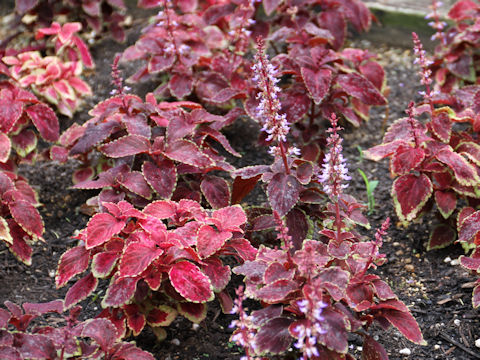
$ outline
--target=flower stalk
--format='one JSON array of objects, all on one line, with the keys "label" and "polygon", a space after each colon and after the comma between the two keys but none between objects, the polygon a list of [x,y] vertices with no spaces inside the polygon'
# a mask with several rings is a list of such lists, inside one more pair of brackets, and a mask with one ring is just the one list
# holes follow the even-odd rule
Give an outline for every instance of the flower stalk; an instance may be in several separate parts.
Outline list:
[{"label": "flower stalk", "polygon": [[[290,174],[287,158],[287,148],[286,137],[290,129],[290,127],[286,118],[286,114],[280,114],[281,106],[278,96],[281,90],[276,84],[279,82],[277,69],[273,66],[266,56],[264,40],[260,36],[257,40],[257,52],[255,55],[255,64],[251,67],[255,74],[253,81],[256,82],[261,91],[258,93],[257,98],[260,102],[257,108],[257,113],[263,122],[262,130],[268,134],[266,141],[272,141],[278,145],[270,147],[270,154],[276,156],[281,156],[284,164],[286,173]],[[298,154],[298,149],[292,147],[291,154]]]},{"label": "flower stalk", "polygon": [[340,216],[340,211],[339,198],[344,189],[348,187],[348,181],[352,179],[348,174],[348,170],[347,165],[342,153],[343,149],[342,144],[343,140],[338,133],[342,128],[338,126],[338,119],[333,112],[330,118],[331,126],[327,131],[330,135],[327,139],[327,146],[329,147],[329,151],[325,156],[321,172],[318,178],[319,182],[323,184],[323,190],[331,199],[335,205],[335,224],[337,232],[337,238],[340,242],[340,238],[342,226],[342,220]]}]

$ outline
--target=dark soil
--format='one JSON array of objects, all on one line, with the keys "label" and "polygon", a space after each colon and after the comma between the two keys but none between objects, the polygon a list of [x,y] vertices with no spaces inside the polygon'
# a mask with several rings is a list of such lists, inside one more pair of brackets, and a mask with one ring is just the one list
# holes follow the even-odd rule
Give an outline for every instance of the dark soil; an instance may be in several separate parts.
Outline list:
[{"label": "dark soil", "polygon": [[[479,359],[480,351],[475,346],[475,340],[480,338],[480,317],[471,304],[472,282],[476,279],[449,259],[456,260],[463,250],[456,246],[437,251],[425,252],[425,246],[434,220],[433,216],[425,217],[407,229],[395,226],[396,219],[390,194],[391,184],[387,161],[376,163],[362,159],[358,147],[366,149],[381,142],[383,131],[392,121],[402,116],[408,103],[420,88],[409,52],[402,49],[386,48],[357,39],[356,46],[363,46],[379,53],[380,60],[386,69],[390,88],[388,119],[384,120],[385,108],[372,109],[371,120],[357,129],[347,125],[343,134],[345,152],[353,179],[348,191],[360,200],[367,202],[365,184],[356,169],[362,169],[371,180],[377,179],[380,183],[375,191],[376,208],[369,217],[372,226],[371,237],[386,217],[390,217],[393,223],[382,249],[389,261],[377,272],[390,284],[394,291],[409,307],[422,329],[427,346],[418,346],[409,342],[392,327],[387,333],[379,329],[374,331],[392,359]],[[65,165],[50,163],[38,163],[33,166],[22,166],[21,172],[37,190],[43,205],[40,210],[45,223],[45,243],[36,244],[31,267],[18,262],[3,245],[0,249],[0,303],[9,300],[16,303],[48,301],[64,297],[65,289],[55,290],[54,277],[58,259],[63,252],[74,244],[70,237],[79,229],[84,227],[88,218],[80,213],[79,208],[93,193],[71,190],[71,174],[76,165],[72,162]],[[138,345],[154,354],[157,359],[173,360],[216,359],[240,359],[241,351],[229,341],[231,330],[228,326],[234,316],[222,314],[216,302],[210,304],[207,319],[198,326],[179,318],[168,329],[168,338],[159,344],[152,333],[145,331],[136,339]],[[135,10],[134,25],[129,32],[127,44],[118,44],[108,39],[100,40],[91,48],[97,68],[87,79],[95,94],[73,120],[81,123],[88,119],[88,110],[101,100],[107,97],[111,89],[110,78],[110,65],[115,55],[138,38],[140,25],[145,23],[146,13]],[[248,119],[240,119],[227,133],[233,147],[244,155],[237,167],[271,161],[255,143],[258,127]],[[141,96],[154,89],[155,84],[142,84],[131,90]],[[98,305],[87,300],[84,304],[87,314],[92,316],[99,311]],[[247,201],[261,202],[266,198],[261,191],[256,191]],[[359,358],[362,343],[353,341],[351,353]],[[241,279],[235,278],[229,288],[232,295]],[[125,70],[127,76],[136,70],[131,63]],[[64,118],[62,128],[66,128],[71,120]],[[0,14],[6,14],[4,4],[0,4]]]}]

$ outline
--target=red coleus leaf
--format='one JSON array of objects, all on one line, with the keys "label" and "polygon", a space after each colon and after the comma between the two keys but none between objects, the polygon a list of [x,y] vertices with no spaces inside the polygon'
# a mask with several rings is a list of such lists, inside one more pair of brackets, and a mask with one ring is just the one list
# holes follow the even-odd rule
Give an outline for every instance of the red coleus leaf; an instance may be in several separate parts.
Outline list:
[{"label": "red coleus leaf", "polygon": [[173,96],[180,99],[190,94],[193,88],[193,78],[187,75],[183,74],[174,74],[171,78],[169,82],[168,86]]},{"label": "red coleus leaf", "polygon": [[214,223],[217,228],[221,231],[239,232],[243,233],[241,226],[246,223],[247,219],[246,215],[243,209],[240,205],[235,205],[233,206],[225,207],[214,211],[210,220]]},{"label": "red coleus leaf", "polygon": [[480,285],[476,285],[474,289],[472,295],[472,304],[474,308],[478,308],[480,305]]},{"label": "red coleus leaf", "polygon": [[34,131],[30,129],[24,129],[18,134],[11,136],[11,143],[13,148],[17,153],[21,157],[25,157],[37,148],[37,137]]},{"label": "red coleus leaf", "polygon": [[148,324],[154,327],[162,326],[165,327],[170,325],[176,317],[178,313],[176,309],[166,305],[159,305],[150,310],[146,319]]},{"label": "red coleus leaf", "polygon": [[11,143],[10,139],[6,134],[2,133],[0,133],[0,162],[3,163],[7,162],[10,156],[11,150]]},{"label": "red coleus leaf", "polygon": [[99,318],[95,319],[90,319],[85,322],[82,331],[82,337],[88,337],[95,341],[101,348],[103,353],[108,353],[108,352],[114,344],[117,338],[116,329],[115,325],[109,320],[105,318]]},{"label": "red coleus leaf", "polygon": [[401,175],[408,174],[412,170],[414,170],[421,164],[425,157],[425,153],[423,149],[419,148],[414,148],[407,145],[399,145],[393,155],[391,165],[392,173],[396,175]]},{"label": "red coleus leaf", "polygon": [[460,264],[464,267],[470,270],[477,272],[480,268],[480,258],[478,257],[471,257],[463,256],[464,255],[460,256]]},{"label": "red coleus leaf", "polygon": [[394,181],[392,189],[392,196],[394,200],[396,212],[402,222],[408,222],[414,219],[418,213],[431,196],[432,195],[433,187],[429,178],[424,174],[417,176],[413,174],[407,174],[401,176]]},{"label": "red coleus leaf", "polygon": [[126,304],[134,295],[139,278],[124,278],[118,279],[114,277],[111,282],[107,290],[105,297],[102,301],[102,307],[117,307]]},{"label": "red coleus leaf", "polygon": [[92,259],[91,270],[96,278],[105,278],[110,274],[117,262],[121,255],[116,251],[107,251],[105,252],[101,252],[94,255]]},{"label": "red coleus leaf", "polygon": [[480,182],[480,178],[477,173],[474,166],[473,166],[463,157],[459,154],[452,151],[450,148],[440,150],[436,155],[436,158],[441,162],[445,164],[452,169],[455,175],[456,180],[462,185],[468,186],[472,186],[476,185]]},{"label": "red coleus leaf", "polygon": [[144,244],[137,242],[131,242],[125,249],[122,257],[121,258],[118,273],[120,277],[130,277],[138,275],[144,271],[151,263],[163,253],[163,250],[150,244]]},{"label": "red coleus leaf", "polygon": [[430,251],[430,250],[443,248],[453,243],[456,237],[456,233],[454,229],[450,226],[444,224],[440,224],[434,228],[430,235],[429,242],[428,240],[427,250]]},{"label": "red coleus leaf", "polygon": [[309,240],[305,240],[301,250],[297,250],[294,254],[293,259],[298,268],[301,273],[305,275],[314,276],[327,264],[331,257],[327,253],[327,246],[319,241]]},{"label": "red coleus leaf", "polygon": [[337,82],[340,86],[345,92],[353,97],[357,98],[364,103],[368,105],[386,105],[386,100],[384,97],[371,82],[361,75],[357,73],[350,73],[348,74],[341,74],[336,77]]},{"label": "red coleus leaf", "polygon": [[227,207],[230,203],[230,189],[228,184],[226,180],[222,178],[216,176],[210,175],[206,175],[203,179],[200,185],[201,190],[206,199],[213,209],[217,209]]},{"label": "red coleus leaf", "polygon": [[72,306],[85,299],[96,289],[98,283],[98,279],[94,277],[92,273],[88,273],[86,276],[76,282],[68,291],[65,297],[65,309],[71,308]]},{"label": "red coleus leaf", "polygon": [[53,359],[57,356],[55,346],[52,340],[48,337],[43,335],[38,334],[18,333],[14,333],[14,344],[19,344],[15,347],[22,356],[22,359]]},{"label": "red coleus leaf", "polygon": [[173,160],[196,167],[203,168],[209,167],[214,165],[213,161],[209,156],[205,154],[191,141],[183,139],[180,139],[168,145],[167,150],[163,152],[165,156]]},{"label": "red coleus leaf", "polygon": [[7,220],[10,231],[10,235],[12,236],[13,242],[12,244],[7,243],[8,248],[18,260],[22,262],[27,265],[32,265],[32,249],[30,245],[26,241],[28,235],[23,231],[21,227],[16,224],[12,219]]},{"label": "red coleus leaf", "polygon": [[150,199],[152,195],[149,185],[145,179],[142,173],[137,171],[133,171],[122,175],[117,178],[118,183],[133,193],[142,197],[146,199]]},{"label": "red coleus leaf", "polygon": [[[5,360],[23,360],[23,358],[19,352],[14,348],[10,346],[5,344],[6,345],[0,345],[0,358],[4,359]],[[12,342],[13,344],[13,339]]]},{"label": "red coleus leaf", "polygon": [[116,235],[121,232],[124,227],[126,223],[125,220],[120,220],[107,213],[101,213],[93,216],[88,223],[86,235],[87,235],[85,247],[88,249],[98,246],[109,240],[112,236]]},{"label": "red coleus leaf", "polygon": [[291,236],[292,243],[295,249],[301,248],[303,242],[307,235],[310,228],[310,224],[306,215],[304,212],[298,209],[293,209],[286,215],[286,224],[288,228],[288,235]]},{"label": "red coleus leaf", "polygon": [[177,309],[180,314],[189,320],[195,323],[199,323],[205,319],[207,314],[207,308],[206,304],[200,303],[177,303]]},{"label": "red coleus leaf", "polygon": [[171,283],[177,292],[190,302],[201,303],[213,300],[214,296],[211,283],[208,277],[195,265],[187,261],[180,261],[172,266],[169,272],[169,276]]},{"label": "red coleus leaf", "polygon": [[58,140],[59,136],[59,124],[58,119],[54,111],[48,106],[44,104],[36,104],[26,108],[25,110],[42,137],[46,140],[53,142]]},{"label": "red coleus leaf", "polygon": [[208,225],[204,225],[198,230],[197,246],[197,250],[199,255],[202,259],[210,256],[214,254],[222,248],[226,241],[232,237],[232,233],[228,231],[218,231]]},{"label": "red coleus leaf", "polygon": [[256,297],[262,301],[269,303],[275,303],[286,299],[289,294],[295,291],[299,290],[299,285],[296,281],[284,279],[281,279],[269,284],[268,284],[255,292]]},{"label": "red coleus leaf", "polygon": [[226,287],[230,280],[231,274],[230,267],[227,265],[223,265],[221,259],[214,257],[206,260],[205,264],[202,268],[204,272],[209,278],[215,292],[217,293],[221,291]]},{"label": "red coleus leaf", "polygon": [[[417,323],[406,307],[398,300],[388,300],[379,304],[376,307],[382,310],[381,314],[394,326],[408,339],[414,343],[422,345],[427,345],[424,339]],[[400,304],[403,305],[404,309],[403,308],[399,310],[393,307],[395,307]]]},{"label": "red coleus leaf", "polygon": [[[297,89],[289,89],[281,92],[280,97],[280,102],[282,106],[280,112],[281,114],[285,114],[288,122],[292,124],[300,121],[308,111],[311,105],[311,99],[307,95],[304,90],[300,91]],[[302,153],[303,156],[303,150]]]},{"label": "red coleus leaf", "polygon": [[289,332],[289,326],[294,321],[290,318],[284,317],[279,317],[266,321],[260,328],[256,334],[254,339],[255,345],[255,349],[259,351],[259,353],[268,352],[272,354],[280,354],[286,352],[294,339]]},{"label": "red coleus leaf", "polygon": [[449,116],[447,112],[444,111],[433,114],[431,124],[431,128],[433,132],[442,142],[447,143],[450,141],[451,132],[452,130],[452,121]]},{"label": "red coleus leaf", "polygon": [[136,304],[131,304],[124,306],[124,312],[126,315],[127,321],[127,325],[132,331],[134,336],[138,336],[143,329],[146,323],[146,319],[144,314],[140,312],[140,307]]},{"label": "red coleus leaf", "polygon": [[232,187],[231,204],[238,204],[253,190],[261,176],[260,174],[255,177],[244,179],[238,176],[234,179]]},{"label": "red coleus leaf", "polygon": [[56,276],[55,280],[57,288],[64,286],[72,277],[86,270],[88,266],[90,252],[86,250],[84,246],[78,246],[73,248],[66,251],[60,258]]},{"label": "red coleus leaf", "polygon": [[463,142],[456,148],[456,152],[457,152],[465,156],[470,160],[476,164],[478,166],[480,166],[480,145],[474,142]]},{"label": "red coleus leaf", "polygon": [[440,212],[446,220],[453,212],[456,208],[457,202],[456,194],[451,191],[445,191],[435,190],[434,195],[435,201]]},{"label": "red coleus leaf", "polygon": [[383,346],[376,341],[371,337],[365,334],[363,345],[362,356],[362,360],[388,360],[389,358]]},{"label": "red coleus leaf", "polygon": [[251,244],[247,239],[241,238],[235,238],[237,239],[232,239],[228,241],[226,247],[231,248],[237,253],[240,258],[244,261],[250,260],[254,260],[257,252],[257,249],[251,245]]},{"label": "red coleus leaf", "polygon": [[384,85],[385,79],[385,72],[383,67],[378,63],[374,61],[368,61],[361,64],[359,67],[360,72],[369,80],[372,82],[379,91],[382,91]]},{"label": "red coleus leaf", "polygon": [[148,152],[150,148],[150,144],[149,139],[142,136],[136,135],[127,135],[116,140],[106,144],[100,147],[99,150],[107,156],[113,158],[117,158],[139,154]]},{"label": "red coleus leaf", "polygon": [[329,92],[332,78],[332,71],[329,69],[324,69],[322,68],[317,71],[301,67],[301,74],[304,82],[311,98],[314,100],[315,104],[320,104],[328,93]]},{"label": "red coleus leaf", "polygon": [[458,235],[458,241],[471,243],[474,242],[480,229],[480,211],[477,211],[465,218],[460,224]]},{"label": "red coleus leaf", "polygon": [[144,162],[142,169],[143,175],[145,179],[148,183],[158,194],[161,198],[165,199],[169,199],[171,196],[175,187],[177,179],[177,174],[175,164],[170,160],[166,159],[157,164],[160,166],[158,166],[148,161]]},{"label": "red coleus leaf", "polygon": [[13,218],[20,227],[29,235],[37,238],[41,238],[44,231],[44,227],[42,219],[38,211],[29,201],[23,200],[15,200],[8,203],[8,207]]},{"label": "red coleus leaf", "polygon": [[23,112],[23,106],[22,102],[16,101],[12,101],[12,99],[4,98],[2,97],[6,92],[0,91],[0,128],[3,132],[7,133],[11,130],[14,125],[20,118]]},{"label": "red coleus leaf", "polygon": [[274,262],[269,264],[265,271],[263,275],[263,282],[266,284],[272,283],[278,280],[292,280],[295,272],[294,269],[286,269],[284,265],[283,265],[278,262]]},{"label": "red coleus leaf", "polygon": [[267,193],[270,204],[273,210],[278,212],[280,216],[286,215],[297,202],[299,198],[300,194],[301,185],[297,179],[292,175],[288,175],[284,173],[277,173],[271,179],[267,187]]}]

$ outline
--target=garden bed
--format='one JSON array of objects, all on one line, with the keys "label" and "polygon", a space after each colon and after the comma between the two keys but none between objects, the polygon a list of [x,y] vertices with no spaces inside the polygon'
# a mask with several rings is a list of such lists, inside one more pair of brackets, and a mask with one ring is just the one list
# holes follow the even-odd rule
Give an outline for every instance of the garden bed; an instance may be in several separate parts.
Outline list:
[{"label": "garden bed", "polygon": [[[411,343],[392,327],[389,331],[373,331],[387,350],[390,359],[480,359],[480,349],[474,345],[480,337],[480,318],[471,301],[474,278],[458,265],[457,257],[464,253],[459,245],[429,252],[425,250],[433,219],[428,216],[422,217],[419,222],[404,228],[398,225],[390,194],[392,180],[389,175],[388,161],[372,162],[362,158],[361,151],[381,143],[384,129],[395,120],[404,116],[408,103],[421,89],[410,49],[390,47],[357,38],[355,44],[378,53],[380,62],[385,68],[390,89],[387,120],[385,106],[371,110],[371,119],[357,128],[347,124],[342,132],[344,151],[352,178],[348,192],[363,202],[367,201],[365,185],[357,169],[363,170],[370,180],[378,180],[379,184],[374,193],[376,205],[369,219],[372,226],[371,237],[387,216],[393,220],[381,250],[389,261],[376,271],[408,307],[417,321],[428,345],[422,346]],[[77,241],[70,238],[79,229],[84,228],[89,218],[80,211],[80,206],[96,192],[69,189],[75,164],[71,162],[61,165],[50,162],[39,162],[32,166],[22,166],[20,172],[38,192],[42,206],[39,210],[45,223],[45,243],[38,243],[35,247],[31,266],[24,265],[16,260],[5,247],[0,250],[0,261],[2,268],[0,275],[0,303],[9,300],[16,303],[48,301],[64,297],[66,289],[55,290],[54,279],[59,257]],[[207,318],[198,326],[180,317],[167,329],[168,337],[160,344],[148,329],[136,339],[138,346],[153,353],[157,360],[190,359],[240,359],[243,351],[229,341],[232,331],[228,324],[236,317],[223,314],[215,301],[209,308]],[[134,25],[128,32],[127,44],[120,44],[108,39],[99,40],[91,49],[97,67],[86,79],[94,91],[94,96],[88,99],[83,109],[72,120],[81,123],[88,119],[87,111],[95,104],[108,97],[112,87],[110,73],[111,62],[115,55],[137,39],[146,12],[137,12]],[[228,127],[225,132],[233,148],[242,154],[242,158],[232,164],[237,167],[268,163],[268,155],[257,146],[256,138],[259,128],[252,120],[241,120]],[[83,301],[86,317],[99,311],[99,301]],[[132,91],[142,97],[154,86],[148,83],[135,86]],[[352,338],[352,355],[360,358],[362,339]],[[246,200],[260,203],[266,199],[262,191],[257,191]],[[235,277],[226,289],[234,296],[235,287],[241,284],[241,277]],[[130,64],[122,69],[129,76],[135,71],[135,66]],[[64,130],[71,120],[61,118],[61,126]]]}]

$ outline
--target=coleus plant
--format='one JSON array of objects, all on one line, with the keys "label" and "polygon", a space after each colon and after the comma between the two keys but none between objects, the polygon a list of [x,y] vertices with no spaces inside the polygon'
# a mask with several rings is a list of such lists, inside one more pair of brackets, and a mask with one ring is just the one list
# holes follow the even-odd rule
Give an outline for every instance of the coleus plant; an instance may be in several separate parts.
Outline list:
[{"label": "coleus plant", "polygon": [[63,286],[75,276],[84,273],[67,292],[65,299],[65,307],[70,308],[93,293],[100,279],[111,280],[101,304],[105,308],[98,318],[107,318],[115,324],[119,337],[131,332],[136,337],[147,324],[161,340],[167,335],[165,329],[179,313],[195,323],[205,319],[207,304],[216,297],[227,312],[231,309],[232,302],[225,288],[230,280],[230,266],[224,264],[221,257],[232,254],[241,263],[255,258],[256,251],[243,236],[243,228],[247,217],[239,205],[229,206],[216,210],[206,210],[196,201],[184,199],[179,201],[163,200],[152,202],[140,212],[127,202],[103,203],[107,211],[93,215],[86,228],[78,234],[79,245],[65,252],[60,259],[56,277],[57,288]]},{"label": "coleus plant", "polygon": [[[327,207],[325,219],[321,224],[320,240],[305,239],[300,249],[294,248],[288,230],[278,213],[274,212],[278,235],[277,239],[281,240],[281,248],[267,248],[261,244],[254,261],[248,261],[232,269],[234,273],[245,276],[245,291],[240,290],[233,311],[239,313],[240,318],[232,323],[237,328],[230,339],[245,348],[248,359],[266,359],[266,355],[282,354],[291,351],[301,355],[300,359],[354,359],[349,352],[348,333],[357,333],[364,338],[362,358],[389,359],[383,347],[368,334],[369,327],[375,322],[386,330],[392,324],[409,340],[419,344],[425,344],[417,323],[404,303],[400,301],[387,284],[378,275],[370,274],[368,270],[386,262],[385,256],[379,252],[389,221],[388,219],[377,232],[374,240],[366,240],[359,236],[351,222],[344,218],[340,210],[343,196],[343,191],[349,178],[342,154],[341,139],[338,134],[337,119],[333,116],[329,139],[330,150],[327,155],[319,179],[329,197],[331,206]],[[244,296],[259,300],[264,308],[247,314],[241,305]]]},{"label": "coleus plant", "polygon": [[48,106],[40,101],[31,93],[3,80],[0,84],[0,151],[1,213],[0,217],[1,227],[1,240],[18,259],[28,265],[31,263],[32,249],[30,245],[38,240],[42,240],[44,229],[42,220],[36,207],[40,205],[35,192],[23,177],[16,174],[18,164],[22,162],[33,162],[36,157],[38,136],[49,142],[57,141],[59,134],[59,123],[54,111]]},{"label": "coleus plant", "polygon": [[480,35],[479,26],[480,4],[472,0],[462,0],[456,2],[449,11],[447,16],[454,24],[447,27],[446,23],[439,19],[437,10],[438,6],[438,1],[433,1],[432,6],[432,13],[427,16],[432,19],[430,24],[436,31],[435,37],[439,42],[435,49],[430,66],[435,80],[435,89],[443,94],[439,97],[447,96],[454,90],[462,87],[466,85],[478,84],[478,76],[480,72]]},{"label": "coleus plant", "polygon": [[45,56],[39,51],[25,51],[14,55],[4,56],[1,61],[10,67],[8,74],[15,83],[24,88],[32,89],[36,94],[57,107],[60,113],[70,117],[79,107],[81,98],[92,94],[90,86],[80,78],[84,66],[92,68],[94,65],[87,46],[75,33],[81,29],[80,23],[68,23],[62,26],[54,22],[50,28],[37,29],[36,39],[40,39],[50,35],[55,55]]},{"label": "coleus plant", "polygon": [[[227,49],[228,40],[236,34],[226,35],[218,25],[225,16],[233,14],[234,19],[240,17],[245,23],[253,13],[250,6],[236,5],[232,3],[226,4],[218,4],[214,1],[210,6],[193,1],[184,1],[180,2],[139,0],[138,6],[147,8],[162,7],[161,11],[153,19],[151,24],[143,30],[143,34],[136,43],[125,50],[122,56],[122,61],[144,60],[144,63],[137,72],[127,80],[131,82],[136,82],[160,76],[162,81],[154,93],[165,98],[172,96],[178,99],[186,98],[195,90],[196,95],[204,101],[216,103],[226,102],[235,96],[241,96],[241,90],[230,89],[234,70],[242,64],[242,57],[236,57],[234,62],[232,49]],[[237,88],[245,86],[243,78],[237,75]],[[228,55],[228,59],[220,56],[214,60],[213,55],[220,52]],[[235,47],[239,50],[238,38]],[[202,5],[208,7],[203,10]],[[214,68],[217,72],[209,69]]]},{"label": "coleus plant", "polygon": [[[462,246],[470,251],[469,256],[460,256],[460,264],[467,269],[478,276],[480,273],[480,231],[479,223],[480,212],[471,207],[465,207],[459,214],[457,220],[459,232],[458,235],[458,242],[462,244]],[[480,305],[480,278],[477,279],[473,290],[472,301],[473,307],[478,308]]]},{"label": "coleus plant", "polygon": [[[275,157],[272,165],[261,165],[251,166],[236,170],[232,174],[235,178],[233,185],[234,199],[236,203],[253,188],[259,180],[267,184],[266,191],[269,201],[270,209],[256,210],[251,214],[250,219],[252,230],[262,230],[273,226],[273,213],[278,213],[280,217],[286,216],[287,225],[291,226],[290,235],[296,249],[301,248],[301,243],[311,229],[313,220],[322,216],[315,208],[324,201],[322,193],[315,184],[319,182],[313,175],[319,171],[317,163],[322,156],[319,145],[304,146],[301,150],[289,144],[287,139],[290,129],[287,115],[283,110],[280,100],[282,92],[279,86],[278,71],[266,57],[263,39],[257,38],[257,52],[255,56],[255,64],[252,68],[255,74],[254,78],[260,91],[256,97],[257,104],[255,111],[256,117],[262,126],[265,142],[270,144],[270,154]],[[345,196],[341,204],[341,210],[343,215],[353,221],[368,227],[368,222],[362,214],[356,201]]]},{"label": "coleus plant", "polygon": [[[102,189],[101,193],[91,203],[100,207],[103,201],[116,202],[126,198],[142,208],[155,197],[178,200],[185,198],[201,201],[203,195],[212,208],[220,208],[230,205],[230,189],[227,181],[220,177],[209,173],[218,170],[229,172],[235,170],[213,146],[213,141],[218,142],[230,153],[235,156],[240,156],[230,145],[227,139],[219,130],[233,121],[243,112],[237,108],[232,110],[223,116],[210,114],[197,103],[185,101],[168,103],[162,102],[158,103],[153,94],[147,94],[145,102],[137,96],[126,93],[117,69],[118,56],[114,63],[114,77],[117,88],[116,95],[100,103],[89,112],[93,117],[81,126],[75,124],[60,137],[59,145],[53,147],[50,153],[51,159],[65,161],[71,156],[83,161],[84,165],[74,175],[75,189]],[[89,154],[98,151],[97,163],[92,165]]]},{"label": "coleus plant", "polygon": [[59,326],[58,318],[54,318],[55,323],[51,325],[32,325],[35,321],[46,315],[65,313],[63,300],[55,300],[47,303],[24,303],[21,307],[9,301],[4,302],[6,309],[0,309],[0,332],[2,340],[0,346],[0,358],[11,360],[37,359],[42,360],[56,359],[60,360],[85,358],[92,359],[117,360],[153,360],[154,358],[151,354],[138,348],[132,343],[121,341],[114,324],[109,320],[104,318],[92,319],[81,321],[78,318],[81,312],[81,305],[71,308],[68,315],[63,315],[63,325]]},{"label": "coleus plant", "polygon": [[[282,77],[282,102],[289,124],[298,124],[299,130],[303,131],[303,141],[307,142],[318,129],[312,126],[316,119],[327,119],[332,112],[340,114],[355,126],[359,126],[362,120],[368,120],[370,105],[385,105],[388,89],[385,85],[385,74],[381,65],[374,61],[375,55],[369,52],[358,49],[342,49],[347,33],[347,22],[350,21],[358,31],[369,30],[371,14],[362,2],[354,1],[322,3],[320,13],[314,10],[318,2],[306,2],[294,7],[289,4],[277,1],[262,3],[267,15],[273,14],[273,23],[277,24],[267,38],[275,47],[286,46],[286,51],[277,51],[277,55],[272,60]],[[257,91],[251,91],[244,107],[251,117],[256,118],[254,110],[258,103],[255,98]],[[310,119],[308,124],[301,124],[304,118]]]},{"label": "coleus plant", "polygon": [[122,24],[125,20],[124,14],[126,7],[123,0],[20,0],[15,0],[15,12],[21,16],[28,14],[36,17],[36,21],[32,24],[35,26],[50,26],[58,15],[66,15],[69,21],[80,21],[84,29],[91,28],[95,33],[100,34],[108,30],[116,41],[123,42],[125,39],[125,32]]},{"label": "coleus plant", "polygon": [[[396,120],[385,133],[383,143],[365,151],[365,157],[376,161],[390,156],[390,173],[395,179],[392,186],[392,194],[396,212],[401,223],[405,225],[431,209],[434,203],[444,221],[433,230],[428,245],[428,249],[445,247],[456,239],[456,223],[451,215],[455,212],[459,198],[464,198],[473,206],[478,203],[479,196],[478,187],[480,183],[478,153],[479,144],[472,130],[476,131],[475,126],[476,116],[472,117],[477,101],[460,100],[463,93],[468,94],[467,90],[457,92],[458,100],[450,103],[462,104],[463,108],[458,113],[450,106],[434,107],[437,101],[431,87],[432,82],[430,66],[418,37],[414,34],[416,56],[421,66],[421,82],[425,87],[423,103],[417,105],[410,103],[407,117]],[[473,128],[466,128],[458,132],[453,125],[457,122],[469,122],[474,124]],[[428,115],[426,125],[415,117],[422,114]],[[475,94],[472,88],[470,95]]]}]

